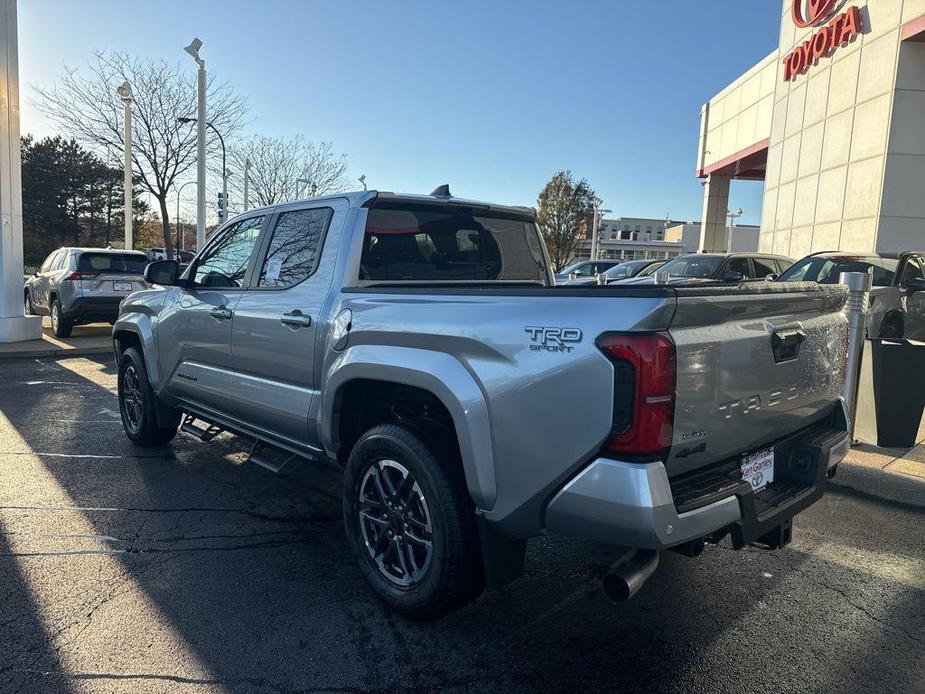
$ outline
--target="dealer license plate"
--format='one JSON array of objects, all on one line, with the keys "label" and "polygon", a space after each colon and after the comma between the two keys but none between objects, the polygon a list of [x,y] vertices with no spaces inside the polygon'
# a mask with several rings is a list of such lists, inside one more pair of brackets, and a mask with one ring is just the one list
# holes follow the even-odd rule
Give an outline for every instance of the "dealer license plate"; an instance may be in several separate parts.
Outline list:
[{"label": "dealer license plate", "polygon": [[765,489],[774,479],[774,449],[768,449],[743,458],[741,465],[741,472],[743,481],[749,482],[754,492],[757,493]]},{"label": "dealer license plate", "polygon": [[132,282],[113,282],[113,291],[132,291]]}]

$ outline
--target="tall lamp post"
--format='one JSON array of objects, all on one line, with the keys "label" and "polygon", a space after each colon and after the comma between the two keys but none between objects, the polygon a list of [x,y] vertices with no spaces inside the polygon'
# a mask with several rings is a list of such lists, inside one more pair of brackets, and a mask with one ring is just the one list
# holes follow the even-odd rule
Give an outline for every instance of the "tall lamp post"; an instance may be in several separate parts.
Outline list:
[{"label": "tall lamp post", "polygon": [[132,164],[132,110],[133,96],[130,83],[125,81],[116,90],[124,105],[124,242],[126,250],[133,250],[133,187]]},{"label": "tall lamp post", "polygon": [[196,62],[198,66],[197,97],[197,184],[197,249],[201,249],[205,245],[206,229],[206,135],[205,129],[207,120],[206,103],[206,76],[205,61],[199,56],[199,51],[203,44],[200,39],[195,38],[184,49]]},{"label": "tall lamp post", "polygon": [[599,227],[602,219],[602,215],[612,213],[612,210],[608,209],[601,209],[600,206],[604,202],[598,198],[595,203],[593,217],[593,224],[591,250],[591,255],[590,260],[596,260],[599,250]]},{"label": "tall lamp post", "polygon": [[296,180],[297,186],[297,197],[299,197],[302,192],[303,188],[299,188],[298,185],[301,184],[304,186],[309,186],[310,194],[311,198],[315,196],[317,192],[317,184],[314,183],[309,179],[300,178]]},{"label": "tall lamp post", "polygon": [[[180,205],[182,192],[185,187],[196,182],[194,181],[188,181],[179,187],[177,195],[177,210],[175,219],[176,221],[176,256],[179,260],[179,251],[182,250],[182,235],[180,223]],[[199,249],[197,245],[197,252]]]},{"label": "tall lamp post", "polygon": [[732,244],[735,224],[735,220],[744,215],[742,208],[738,208],[736,212],[734,212],[727,210],[727,217],[729,221],[726,234],[726,252],[728,253],[732,252]]},{"label": "tall lamp post", "polygon": [[246,213],[250,206],[249,188],[250,180],[250,174],[251,162],[249,158],[246,157],[244,167],[243,192],[244,201],[243,199],[243,208]]},{"label": "tall lamp post", "polygon": [[[226,149],[224,140],[221,134],[210,121],[204,124],[213,131],[220,141],[222,149],[222,172],[223,194],[225,217],[222,221],[226,220],[229,207],[228,203],[227,188],[228,173],[226,165]],[[188,117],[178,117],[178,122],[182,124],[187,124],[196,122],[198,127],[199,119]]]}]

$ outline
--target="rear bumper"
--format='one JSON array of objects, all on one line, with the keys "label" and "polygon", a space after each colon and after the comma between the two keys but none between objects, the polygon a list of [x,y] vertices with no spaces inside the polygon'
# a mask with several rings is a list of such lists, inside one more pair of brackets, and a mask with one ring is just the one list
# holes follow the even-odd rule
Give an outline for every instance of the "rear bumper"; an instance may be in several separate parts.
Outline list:
[{"label": "rear bumper", "polygon": [[825,491],[828,472],[844,458],[850,447],[849,434],[824,424],[811,427],[775,443],[775,482],[756,495],[748,483],[738,478],[739,457],[697,473],[699,478],[670,481],[662,462],[641,464],[602,458],[596,459],[560,490],[546,507],[545,526],[548,532],[647,549],[666,549],[719,532],[729,531],[737,548],[756,541],[774,529],[787,524],[798,513],[817,501]]},{"label": "rear bumper", "polygon": [[79,297],[70,302],[63,314],[65,318],[75,321],[82,322],[105,321],[115,321],[118,316],[120,303],[125,297],[120,295],[113,297]]}]

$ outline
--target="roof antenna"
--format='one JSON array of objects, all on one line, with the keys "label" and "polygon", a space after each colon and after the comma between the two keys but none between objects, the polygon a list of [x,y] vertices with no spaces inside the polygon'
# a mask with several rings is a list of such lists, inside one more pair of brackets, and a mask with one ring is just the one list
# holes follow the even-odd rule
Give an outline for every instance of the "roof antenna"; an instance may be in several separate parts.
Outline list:
[{"label": "roof antenna", "polygon": [[434,197],[452,197],[448,184],[444,184],[437,187],[430,195]]}]

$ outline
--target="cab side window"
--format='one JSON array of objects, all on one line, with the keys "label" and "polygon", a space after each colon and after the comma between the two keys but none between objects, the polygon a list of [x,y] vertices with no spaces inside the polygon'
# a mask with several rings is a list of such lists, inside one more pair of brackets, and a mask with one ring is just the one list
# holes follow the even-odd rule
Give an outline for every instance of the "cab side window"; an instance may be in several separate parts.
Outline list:
[{"label": "cab side window", "polygon": [[291,287],[303,281],[315,272],[321,252],[324,237],[333,215],[332,208],[316,208],[282,213],[278,217],[260,274],[258,286],[279,289]]},{"label": "cab side window", "polygon": [[68,254],[64,251],[60,251],[56,256],[53,262],[51,267],[51,271],[55,271],[59,270],[63,268]]},{"label": "cab side window", "polygon": [[733,272],[738,273],[747,278],[752,276],[747,258],[731,258],[727,264],[722,274]]},{"label": "cab side window", "polygon": [[925,278],[921,264],[921,259],[917,258],[911,258],[906,262],[901,279],[901,286],[906,287],[912,280]]},{"label": "cab side window", "polygon": [[193,282],[193,287],[234,289],[243,287],[250,258],[255,248],[263,222],[263,216],[251,218],[241,221],[224,231],[222,236],[206,251],[195,267]]},{"label": "cab side window", "polygon": [[42,273],[50,271],[51,267],[59,252],[60,251],[54,251],[48,256],[42,264],[39,270]]},{"label": "cab side window", "polygon": [[764,278],[771,274],[777,274],[778,270],[773,267],[771,259],[755,258],[754,257],[753,262],[755,269],[755,276],[759,278]]}]

